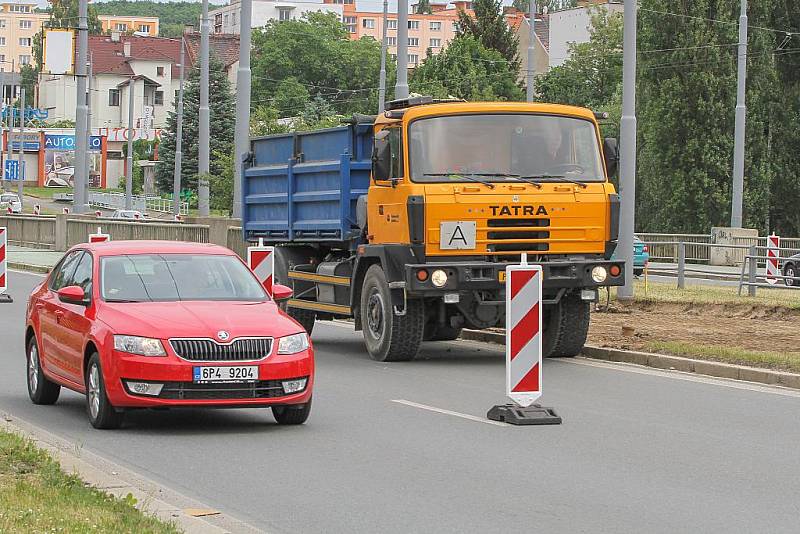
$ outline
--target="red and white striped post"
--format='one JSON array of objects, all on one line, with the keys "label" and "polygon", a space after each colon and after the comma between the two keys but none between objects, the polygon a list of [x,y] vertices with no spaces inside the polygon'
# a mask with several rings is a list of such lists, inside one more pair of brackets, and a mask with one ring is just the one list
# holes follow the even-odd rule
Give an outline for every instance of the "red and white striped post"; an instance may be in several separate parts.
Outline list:
[{"label": "red and white striped post", "polygon": [[63,210],[63,214],[65,214],[65,215],[70,213],[70,209],[68,207],[64,207]]},{"label": "red and white striped post", "polygon": [[7,214],[9,215],[13,215],[13,208],[10,206],[8,206],[7,209]]},{"label": "red and white striped post", "polygon": [[102,217],[102,211],[100,210],[96,210],[95,213],[94,212],[96,218]]},{"label": "red and white striped post", "polygon": [[767,283],[774,285],[778,282],[778,277],[780,274],[779,264],[780,250],[780,237],[774,234],[767,237],[767,247],[766,278]]},{"label": "red and white striped post", "polygon": [[97,228],[97,232],[93,234],[89,234],[88,239],[89,237],[89,243],[98,243],[110,241],[110,235],[106,233],[103,233],[101,228],[99,225]]},{"label": "red and white striped post", "polygon": [[35,216],[39,216],[41,212],[41,209],[40,204],[34,204],[33,209],[33,213]]},{"label": "red and white striped post", "polygon": [[543,273],[541,265],[528,265],[527,254],[522,253],[521,265],[508,265],[505,270],[506,316],[506,394],[515,404],[497,405],[486,414],[489,419],[520,425],[551,424],[561,424],[561,419],[552,408],[544,408],[533,403],[542,396],[542,348],[543,334],[542,311],[542,285]]},{"label": "red and white striped post", "polygon": [[274,247],[264,245],[263,238],[259,238],[258,245],[247,248],[247,264],[271,297],[273,293],[274,255]]},{"label": "red and white striped post", "polygon": [[7,245],[8,241],[7,236],[8,235],[6,227],[0,227],[0,302],[13,302],[11,296],[7,294],[8,285],[7,268]]}]

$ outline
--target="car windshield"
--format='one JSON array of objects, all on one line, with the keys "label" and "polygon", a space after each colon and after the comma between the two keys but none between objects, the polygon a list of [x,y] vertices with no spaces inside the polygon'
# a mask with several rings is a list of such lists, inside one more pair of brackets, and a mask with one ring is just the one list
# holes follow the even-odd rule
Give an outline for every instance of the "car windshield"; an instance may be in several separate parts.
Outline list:
[{"label": "car windshield", "polygon": [[150,302],[210,300],[217,301],[262,301],[268,298],[262,287],[244,264],[237,257],[222,255],[196,254],[139,254],[104,257],[101,262],[102,298],[108,302]]},{"label": "car windshield", "polygon": [[563,116],[509,113],[505,114],[459,115],[427,118],[412,122],[408,130],[411,179],[416,182],[483,181],[565,181],[594,182],[605,181],[595,126],[591,121]]},{"label": "car windshield", "polygon": [[6,203],[11,202],[15,202],[19,201],[17,195],[11,194],[5,194],[1,196],[0,197],[0,202],[4,202]]}]

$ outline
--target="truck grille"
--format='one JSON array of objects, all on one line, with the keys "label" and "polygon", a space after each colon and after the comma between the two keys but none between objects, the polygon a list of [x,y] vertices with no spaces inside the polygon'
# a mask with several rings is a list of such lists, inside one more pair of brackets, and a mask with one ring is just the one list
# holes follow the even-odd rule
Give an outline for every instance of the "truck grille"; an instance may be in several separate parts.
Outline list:
[{"label": "truck grille", "polygon": [[487,247],[487,251],[493,253],[545,252],[549,250],[548,243],[515,242],[513,241],[545,240],[550,238],[550,231],[546,229],[550,226],[550,218],[519,218],[517,219],[488,219],[487,226],[492,229],[487,232],[487,238],[491,243]]},{"label": "truck grille", "polygon": [[272,338],[239,338],[228,344],[220,344],[212,339],[171,339],[170,344],[177,355],[185,360],[194,361],[240,361],[259,360],[267,357],[271,353]]},{"label": "truck grille", "polygon": [[542,218],[537,219],[531,218],[526,218],[524,219],[489,219],[486,226],[493,228],[507,228],[530,227],[550,227],[550,219]]},{"label": "truck grille", "polygon": [[192,382],[165,382],[158,398],[173,400],[237,400],[278,398],[286,395],[282,386],[282,380],[264,380],[246,383],[196,384]]}]

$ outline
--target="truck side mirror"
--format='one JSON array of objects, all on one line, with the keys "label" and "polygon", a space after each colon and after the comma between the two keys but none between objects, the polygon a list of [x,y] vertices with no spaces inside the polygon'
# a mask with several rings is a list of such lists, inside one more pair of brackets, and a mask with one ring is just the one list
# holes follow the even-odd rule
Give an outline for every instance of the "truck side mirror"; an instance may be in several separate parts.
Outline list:
[{"label": "truck side mirror", "polygon": [[372,173],[374,181],[387,181],[391,179],[391,148],[388,137],[389,133],[387,129],[375,134],[372,158]]},{"label": "truck side mirror", "polygon": [[603,149],[605,164],[608,176],[610,177],[616,174],[619,161],[618,143],[616,138],[605,138],[603,144]]}]

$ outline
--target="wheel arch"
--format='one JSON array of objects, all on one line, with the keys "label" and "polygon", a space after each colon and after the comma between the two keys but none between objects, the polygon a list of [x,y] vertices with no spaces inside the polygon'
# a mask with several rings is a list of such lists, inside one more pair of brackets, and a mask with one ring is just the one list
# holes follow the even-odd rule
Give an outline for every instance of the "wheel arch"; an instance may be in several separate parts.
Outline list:
[{"label": "wheel arch", "polygon": [[26,329],[25,336],[25,348],[26,352],[28,350],[28,346],[31,340],[32,339],[36,337],[36,333],[34,328],[33,325],[29,324]]},{"label": "wheel arch", "polygon": [[89,360],[94,353],[99,353],[97,345],[93,339],[88,340],[84,349],[82,368],[82,376],[85,377],[88,363]]}]

